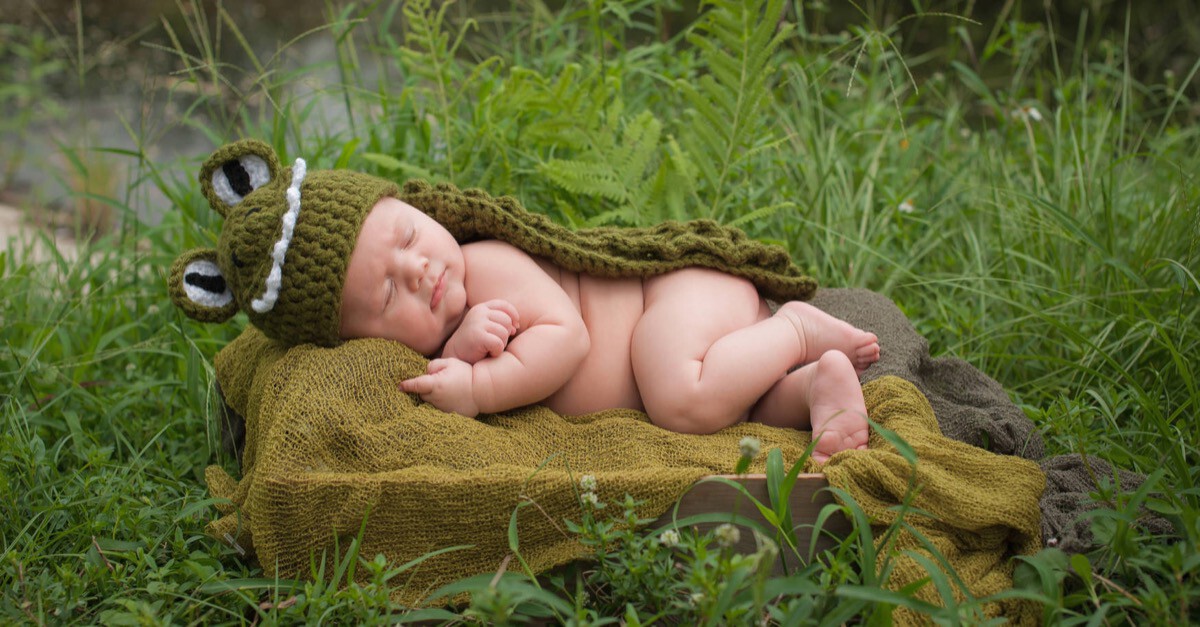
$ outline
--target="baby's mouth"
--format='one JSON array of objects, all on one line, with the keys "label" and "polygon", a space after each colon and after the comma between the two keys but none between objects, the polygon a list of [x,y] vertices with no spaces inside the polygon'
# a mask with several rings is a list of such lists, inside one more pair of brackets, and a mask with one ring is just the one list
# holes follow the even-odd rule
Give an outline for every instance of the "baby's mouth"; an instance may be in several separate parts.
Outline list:
[{"label": "baby's mouth", "polygon": [[444,292],[444,288],[446,271],[444,270],[435,283],[432,293],[430,305],[431,310],[437,307],[442,299]]}]

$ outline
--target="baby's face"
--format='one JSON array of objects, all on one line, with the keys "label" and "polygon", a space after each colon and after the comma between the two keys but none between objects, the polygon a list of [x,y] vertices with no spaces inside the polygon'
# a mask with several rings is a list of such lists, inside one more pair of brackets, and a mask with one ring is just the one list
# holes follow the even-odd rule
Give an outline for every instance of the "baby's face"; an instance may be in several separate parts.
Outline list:
[{"label": "baby's face", "polygon": [[340,331],[342,339],[370,337],[391,339],[402,343],[428,356],[436,352],[460,323],[466,310],[465,273],[464,261],[460,246],[446,229],[418,209],[394,198],[384,198],[375,205],[365,219],[350,259],[342,296]]}]

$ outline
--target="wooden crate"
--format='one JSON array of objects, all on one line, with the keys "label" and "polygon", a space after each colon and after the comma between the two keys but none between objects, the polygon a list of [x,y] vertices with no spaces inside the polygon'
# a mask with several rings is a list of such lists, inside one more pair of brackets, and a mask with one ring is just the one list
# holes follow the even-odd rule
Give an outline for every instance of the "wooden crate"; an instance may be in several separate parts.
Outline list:
[{"label": "wooden crate", "polygon": [[[718,481],[703,480],[693,486],[681,499],[677,510],[668,510],[649,527],[655,529],[671,524],[673,517],[681,521],[696,514],[716,514],[733,512],[752,520],[767,524],[753,503],[734,487]],[[835,502],[831,493],[826,489],[829,485],[825,475],[818,473],[799,474],[789,498],[789,504],[801,553],[806,555],[818,516],[824,507]],[[851,532],[851,525],[839,510],[824,522],[816,547],[817,552],[830,548]],[[741,485],[758,501],[770,507],[770,499],[765,474],[716,475]],[[740,526],[740,538],[734,549],[743,554],[753,553],[757,548],[753,532],[748,528]],[[792,551],[781,551],[790,571],[800,565]],[[702,532],[716,527],[721,522],[710,522],[696,525]],[[783,564],[777,560],[775,568],[777,574],[783,573]]]}]

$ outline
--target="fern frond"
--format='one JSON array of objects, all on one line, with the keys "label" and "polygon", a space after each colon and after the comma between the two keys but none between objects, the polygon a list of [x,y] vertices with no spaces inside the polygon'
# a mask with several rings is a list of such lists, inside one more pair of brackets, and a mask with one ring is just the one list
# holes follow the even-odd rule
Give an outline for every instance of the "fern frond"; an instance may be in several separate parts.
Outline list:
[{"label": "fern frond", "polygon": [[[630,119],[621,116],[624,106],[619,98],[605,108],[606,117],[590,134],[592,140],[576,159],[548,159],[539,164],[538,171],[549,181],[572,194],[589,196],[607,201],[616,206],[589,219],[588,223],[605,223],[646,224],[661,221],[669,210],[663,202],[669,202],[676,212],[682,211],[684,194],[692,192],[690,182],[681,181],[680,171],[667,159],[662,158],[662,122],[647,110]],[[676,152],[682,152],[672,138],[670,142]],[[667,192],[672,186],[679,192]]]},{"label": "fern frond", "polygon": [[732,174],[739,169],[753,146],[769,142],[771,132],[766,123],[766,111],[771,99],[770,87],[774,71],[772,60],[775,53],[792,30],[791,24],[778,25],[783,8],[782,0],[709,0],[712,7],[702,18],[688,39],[696,48],[709,73],[694,81],[680,81],[678,85],[690,107],[691,132],[683,136],[684,145],[696,160],[711,200],[709,214],[717,218],[732,193],[729,188]]},{"label": "fern frond", "polygon": [[458,104],[467,92],[466,85],[485,69],[487,64],[478,65],[470,78],[460,81],[461,71],[455,54],[468,32],[476,26],[474,20],[468,20],[460,26],[452,44],[449,33],[445,29],[446,12],[453,0],[442,1],[435,12],[431,7],[431,0],[408,0],[404,3],[403,12],[408,26],[405,37],[405,47],[398,49],[408,72],[426,79],[432,83],[438,110],[436,116],[440,123],[445,147],[449,181],[454,181],[456,169],[455,149],[456,145],[455,128]]},{"label": "fern frond", "polygon": [[585,225],[589,227],[604,226],[609,225],[632,224],[636,223],[636,217],[628,207],[624,207],[620,209],[609,210],[598,214],[588,219]]},{"label": "fern frond", "polygon": [[668,220],[686,220],[686,206],[689,199],[695,196],[694,182],[697,169],[680,147],[674,137],[668,137],[665,145],[667,157],[661,161],[648,194],[643,213],[643,223],[658,223]]},{"label": "fern frond", "polygon": [[629,199],[626,189],[620,182],[611,164],[590,161],[551,159],[538,165],[539,172],[557,185],[571,193],[604,198],[619,203],[624,203]]},{"label": "fern frond", "polygon": [[661,129],[661,124],[650,111],[645,111],[626,125],[622,137],[622,148],[618,153],[620,160],[614,163],[620,181],[629,189],[640,187],[651,159],[658,148]]},{"label": "fern frond", "polygon": [[789,202],[784,202],[754,210],[744,214],[726,224],[730,226],[743,227],[741,226],[770,216],[781,210],[795,208],[795,203]]}]

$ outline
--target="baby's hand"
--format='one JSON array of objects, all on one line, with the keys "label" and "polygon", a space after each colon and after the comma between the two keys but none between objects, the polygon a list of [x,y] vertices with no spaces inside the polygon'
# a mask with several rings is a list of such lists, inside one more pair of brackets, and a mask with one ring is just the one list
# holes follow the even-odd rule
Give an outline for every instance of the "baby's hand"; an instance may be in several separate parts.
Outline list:
[{"label": "baby's hand", "polygon": [[469,364],[473,364],[489,356],[496,357],[503,353],[511,336],[515,334],[519,326],[519,314],[515,306],[506,300],[494,299],[471,307],[465,315],[463,321],[448,340],[442,354],[443,357],[459,359]]},{"label": "baby's hand", "polygon": [[472,366],[464,361],[453,358],[444,358],[430,361],[427,368],[427,374],[403,381],[398,385],[402,391],[416,393],[425,401],[444,411],[453,412],[469,417],[475,417],[480,411],[474,399]]}]

